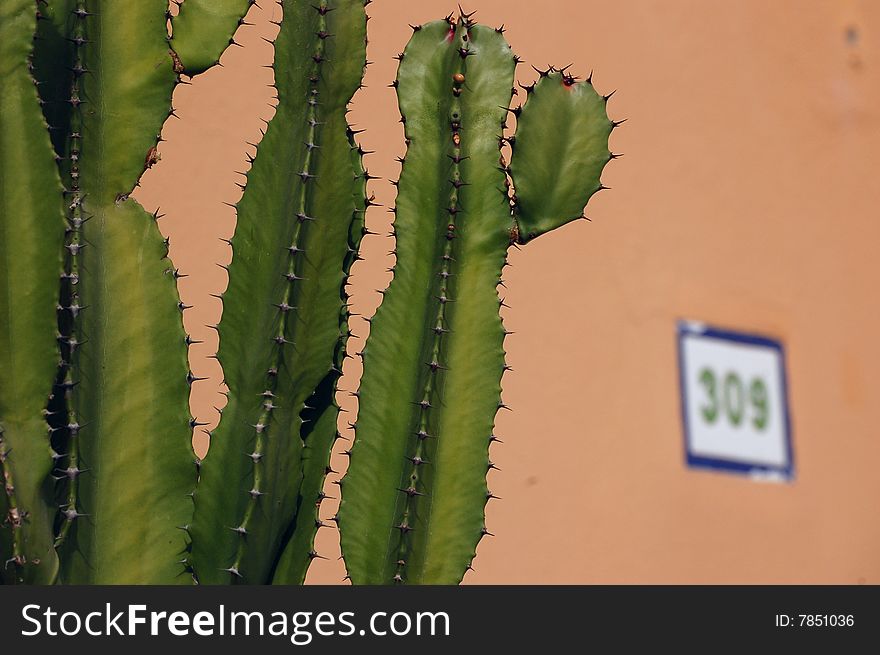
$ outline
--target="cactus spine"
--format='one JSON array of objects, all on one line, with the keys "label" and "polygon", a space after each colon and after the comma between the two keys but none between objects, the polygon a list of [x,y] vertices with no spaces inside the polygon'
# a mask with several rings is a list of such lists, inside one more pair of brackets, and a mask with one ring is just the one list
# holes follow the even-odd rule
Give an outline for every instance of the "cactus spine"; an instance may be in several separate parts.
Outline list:
[{"label": "cactus spine", "polygon": [[[567,222],[575,206],[578,214],[599,184],[598,176],[608,159],[607,141],[612,125],[604,114],[604,103],[591,86],[565,74],[547,72],[525,108],[509,109],[516,58],[499,30],[481,27],[466,14],[418,27],[401,59],[396,85],[408,146],[399,183],[394,225],[397,244],[394,278],[375,317],[365,351],[356,434],[339,515],[343,553],[353,583],[451,584],[459,582],[473,559],[478,541],[485,535],[484,504],[493,497],[485,485],[495,413],[501,408],[500,383],[505,364],[497,288],[510,242],[525,241]],[[509,171],[500,152],[508,110],[523,118],[513,157],[524,187],[510,194]]]}]

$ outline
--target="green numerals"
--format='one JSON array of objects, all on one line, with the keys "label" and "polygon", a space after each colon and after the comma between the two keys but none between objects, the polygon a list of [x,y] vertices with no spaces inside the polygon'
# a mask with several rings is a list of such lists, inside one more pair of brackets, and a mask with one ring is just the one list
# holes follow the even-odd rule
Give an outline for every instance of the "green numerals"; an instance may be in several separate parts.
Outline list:
[{"label": "green numerals", "polygon": [[698,380],[705,393],[704,400],[700,407],[700,413],[706,423],[710,425],[715,424],[723,414],[733,427],[741,426],[745,418],[747,410],[747,399],[750,406],[751,424],[758,431],[766,430],[769,420],[769,403],[766,383],[760,378],[754,378],[748,386],[748,393],[740,376],[735,372],[731,371],[726,374],[719,386],[719,377],[713,369],[707,367],[700,370]]},{"label": "green numerals", "polygon": [[711,369],[705,368],[700,372],[699,379],[701,385],[705,390],[708,403],[701,406],[700,411],[705,421],[710,424],[714,424],[718,417],[719,411],[719,405],[717,393],[717,388],[716,377],[714,373]]},{"label": "green numerals", "polygon": [[766,385],[763,380],[759,378],[755,378],[750,385],[750,396],[751,402],[754,412],[752,419],[753,426],[759,431],[763,431],[768,425],[769,408],[768,395]]},{"label": "green numerals", "polygon": [[723,389],[724,395],[724,400],[728,418],[731,424],[737,427],[742,423],[744,408],[744,394],[742,382],[739,376],[735,372],[730,372],[725,376]]}]

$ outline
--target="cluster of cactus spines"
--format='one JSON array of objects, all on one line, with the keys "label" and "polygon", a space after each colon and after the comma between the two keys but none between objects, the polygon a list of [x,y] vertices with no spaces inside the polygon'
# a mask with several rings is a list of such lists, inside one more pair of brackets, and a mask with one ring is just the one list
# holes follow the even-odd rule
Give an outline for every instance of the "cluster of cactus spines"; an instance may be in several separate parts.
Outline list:
[{"label": "cluster of cactus spines", "polygon": [[[401,59],[396,86],[407,142],[395,210],[396,261],[393,280],[373,321],[366,348],[355,441],[343,489],[339,518],[343,553],[353,583],[451,584],[459,582],[474,558],[478,541],[487,534],[484,507],[493,496],[486,485],[495,414],[502,408],[500,380],[506,368],[498,287],[509,247],[569,222],[574,205],[579,215],[590,196],[600,187],[599,174],[611,156],[606,146],[613,124],[606,118],[604,98],[566,72],[547,71],[523,108],[509,109],[517,59],[503,37],[503,27],[495,30],[476,25],[471,13],[417,27]],[[508,111],[520,118],[517,136],[505,136]],[[510,167],[501,152],[505,144],[517,145]]]},{"label": "cluster of cactus spines", "polygon": [[33,0],[11,0],[0,4],[0,78],[3,82],[0,104],[0,265],[0,345],[0,478],[0,553],[0,577],[4,582],[51,583],[57,572],[57,559],[53,546],[52,488],[48,483],[53,464],[45,414],[57,360],[55,317],[63,235],[63,216],[60,181],[54,165],[46,123],[40,113],[37,93],[29,69],[36,23]]},{"label": "cluster of cactus spines", "polygon": [[179,7],[179,14],[172,18],[173,32],[171,47],[176,56],[175,62],[176,72],[192,76],[202,73],[219,63],[220,56],[229,45],[238,45],[234,40],[234,34],[238,27],[245,24],[245,17],[250,7],[257,4],[255,0],[174,0]]},{"label": "cluster of cactus spines", "polygon": [[331,399],[326,420],[311,402],[326,402],[338,374],[340,339],[347,331],[342,290],[347,276],[344,263],[353,245],[349,239],[353,222],[363,219],[355,198],[358,189],[346,116],[348,104],[361,84],[366,58],[365,0],[284,0],[281,28],[275,43],[275,86],[278,97],[277,111],[260,145],[236,212],[238,216],[222,320],[218,358],[223,366],[229,399],[201,470],[192,530],[194,571],[200,583],[263,583],[273,581],[274,554],[290,543],[279,578],[301,580],[310,557],[314,533],[319,525],[314,510],[335,432],[304,430],[303,420],[335,423],[335,402]]}]

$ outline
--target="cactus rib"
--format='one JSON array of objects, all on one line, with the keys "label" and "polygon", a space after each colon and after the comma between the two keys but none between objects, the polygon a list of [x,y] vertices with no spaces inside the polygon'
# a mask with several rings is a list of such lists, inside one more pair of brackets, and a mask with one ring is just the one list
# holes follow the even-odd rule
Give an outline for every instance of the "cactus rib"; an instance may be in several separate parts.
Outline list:
[{"label": "cactus rib", "polygon": [[187,385],[188,367],[174,271],[167,259],[167,249],[153,217],[128,196],[152,158],[159,130],[169,110],[171,92],[176,81],[166,42],[165,1],[149,0],[125,5],[107,0],[78,0],[67,36],[74,45],[73,83],[67,101],[71,111],[65,158],[61,163],[68,205],[67,288],[61,323],[71,327],[61,335],[68,368],[62,387],[68,396],[67,467],[61,471],[68,480],[59,538],[64,583],[189,583],[180,559],[188,543],[178,527],[189,522],[191,503],[187,497],[194,481]]},{"label": "cactus rib", "polygon": [[0,5],[0,127],[0,469],[3,475],[3,512],[0,529],[5,534],[0,545],[0,578],[7,582],[50,583],[55,579],[58,561],[53,546],[51,487],[46,486],[52,463],[45,409],[58,359],[55,316],[63,234],[63,216],[60,179],[54,165],[52,147],[39,106],[34,81],[28,73],[36,26],[36,14],[33,0],[11,0]]},{"label": "cactus rib", "polygon": [[249,9],[256,4],[256,0],[187,0],[180,5],[179,14],[172,19],[172,32],[171,46],[177,57],[175,64],[176,72],[193,76],[204,72],[218,63],[221,55],[228,46],[234,44],[234,32],[242,24]]},{"label": "cactus rib", "polygon": [[303,415],[304,422],[302,434],[305,448],[302,459],[303,477],[293,530],[275,568],[272,579],[273,584],[303,584],[311,560],[321,556],[315,551],[314,541],[318,529],[324,525],[320,517],[320,507],[326,496],[323,491],[324,483],[330,468],[330,456],[336,440],[341,438],[337,428],[338,407],[336,396],[344,362],[347,357],[347,343],[350,336],[347,286],[354,263],[358,260],[361,241],[367,232],[365,225],[366,210],[373,200],[366,195],[370,176],[363,166],[363,149],[356,143],[354,131],[348,129],[351,152],[352,168],[356,183],[354,187],[354,209],[349,234],[349,248],[343,266],[343,282],[340,291],[342,302],[339,321],[340,338],[335,351],[334,366],[308,401],[309,408]]},{"label": "cactus rib", "polygon": [[[86,36],[83,22],[79,17],[85,10],[84,5],[77,1],[62,8],[70,13],[62,18],[58,5],[47,5],[48,14],[43,24],[48,26],[38,43],[36,51],[40,71],[45,71],[50,83],[40,88],[48,119],[54,123],[56,155],[63,178],[70,183],[65,194],[66,202],[65,259],[58,310],[59,343],[62,355],[57,383],[54,394],[58,399],[56,411],[63,420],[54,423],[53,449],[58,453],[59,468],[54,472],[63,494],[55,545],[58,550],[64,545],[75,521],[79,516],[78,479],[81,472],[79,440],[80,421],[74,396],[76,388],[73,364],[81,338],[77,319],[82,304],[79,292],[80,266],[80,250],[84,247],[82,229],[85,218],[78,178],[78,165],[82,138],[82,119],[78,104],[82,97],[81,74],[72,74],[72,70],[85,71],[82,48]],[[59,53],[66,66],[52,65],[48,62]],[[64,48],[64,43],[69,43],[71,48]]]},{"label": "cactus rib", "polygon": [[356,583],[452,583],[460,581],[485,530],[483,509],[488,496],[485,479],[494,417],[500,405],[500,381],[504,367],[503,334],[496,288],[506,257],[512,220],[504,188],[506,179],[499,165],[501,128],[511,98],[515,57],[499,32],[475,25],[466,14],[458,21],[440,21],[418,27],[402,57],[397,84],[408,144],[395,211],[396,261],[394,278],[374,319],[364,355],[364,373],[356,435],[339,515],[343,550],[350,577]]},{"label": "cactus rib", "polygon": [[340,337],[341,285],[354,206],[352,176],[338,174],[352,169],[345,114],[348,102],[359,87],[365,63],[365,16],[363,0],[283,1],[284,16],[275,46],[275,65],[278,106],[249,174],[245,194],[237,206],[238,222],[232,242],[233,255],[221,324],[219,356],[229,390],[229,402],[213,438],[196,493],[196,513],[193,525],[193,558],[200,583],[241,582],[255,584],[271,581],[272,566],[295,521],[303,473],[301,427],[309,398],[335,366],[334,353]]}]

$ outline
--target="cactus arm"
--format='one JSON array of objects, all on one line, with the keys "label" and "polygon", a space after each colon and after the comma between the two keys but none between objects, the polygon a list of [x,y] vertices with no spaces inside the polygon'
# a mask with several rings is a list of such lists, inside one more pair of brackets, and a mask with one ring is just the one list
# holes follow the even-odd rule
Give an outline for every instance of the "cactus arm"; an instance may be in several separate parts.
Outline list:
[{"label": "cactus arm", "polygon": [[324,525],[320,517],[320,505],[327,496],[323,492],[325,479],[330,469],[330,459],[333,446],[340,436],[337,427],[339,408],[336,401],[337,385],[341,376],[349,335],[349,319],[347,285],[353,264],[357,261],[361,243],[365,232],[365,214],[370,200],[367,196],[367,183],[370,177],[363,165],[362,158],[363,151],[355,141],[354,133],[349,130],[353,174],[355,178],[354,193],[355,210],[352,216],[349,232],[349,251],[343,264],[344,278],[340,291],[343,303],[340,313],[340,339],[336,348],[334,369],[326,376],[308,402],[310,409],[302,415],[305,421],[302,433],[305,448],[302,459],[303,479],[300,491],[295,523],[273,574],[272,584],[303,584],[310,562],[320,555],[315,551],[314,541],[318,529]]},{"label": "cactus arm", "polygon": [[233,36],[237,28],[243,23],[245,15],[252,5],[256,4],[255,0],[187,0],[181,4],[179,14],[172,19],[173,36],[171,46],[178,56],[180,64],[178,72],[193,76],[203,72],[215,65],[226,48],[233,43]]},{"label": "cactus arm", "polygon": [[511,95],[516,60],[511,49],[499,32],[477,25],[468,29],[471,56],[466,59],[466,88],[461,97],[463,121],[461,131],[464,158],[460,167],[461,179],[469,185],[462,188],[461,202],[463,213],[460,241],[455,256],[449,340],[440,344],[441,358],[445,345],[446,362],[440,403],[446,411],[440,420],[435,455],[436,464],[431,494],[430,530],[414,531],[411,581],[422,583],[459,582],[475,555],[475,548],[485,532],[484,507],[490,496],[485,478],[490,467],[489,446],[494,439],[494,418],[501,404],[501,380],[505,365],[504,338],[506,333],[499,314],[500,302],[497,289],[506,260],[511,220],[503,170],[499,169],[500,137]]},{"label": "cactus arm", "polygon": [[[164,244],[157,234],[153,218],[131,199],[110,210],[99,208],[89,223],[101,226],[87,236],[93,252],[119,252],[123,256],[83,257],[81,301],[89,305],[82,315],[83,345],[74,357],[74,371],[81,376],[73,398],[83,423],[76,438],[79,442],[78,512],[85,515],[64,521],[75,529],[64,546],[66,583],[177,583],[189,581],[180,563],[186,545],[181,527],[189,521],[192,505],[187,495],[194,484],[187,406],[187,364],[174,281]],[[87,321],[88,314],[101,311],[102,321]]]},{"label": "cactus arm", "polygon": [[500,34],[471,24],[467,19],[459,23],[436,22],[418,28],[404,54],[398,77],[398,92],[409,145],[400,181],[396,212],[397,260],[393,280],[376,315],[365,351],[356,436],[339,515],[343,552],[353,583],[387,584],[393,582],[450,584],[460,581],[482,536],[489,446],[495,414],[499,406],[504,332],[498,313],[497,286],[506,255],[512,219],[504,192],[505,178],[499,165],[501,128],[511,96],[515,59]]},{"label": "cactus arm", "polygon": [[450,25],[440,21],[423,26],[413,37],[403,54],[397,82],[400,107],[410,144],[400,179],[394,227],[397,240],[394,278],[371,324],[371,332],[363,352],[364,374],[361,381],[358,419],[348,472],[342,482],[342,499],[338,516],[342,549],[349,575],[354,583],[391,583],[400,537],[393,532],[401,511],[401,481],[404,476],[417,414],[412,404],[419,401],[423,373],[417,362],[431,361],[427,333],[434,308],[425,287],[435,294],[434,268],[441,255],[436,244],[444,232],[447,217],[443,207],[452,165],[448,157],[448,116],[451,106],[450,87],[456,65],[455,44],[449,39]]},{"label": "cactus arm", "polygon": [[204,583],[240,582],[254,584],[270,581],[272,566],[295,518],[303,474],[302,413],[311,394],[334,367],[334,352],[340,337],[341,288],[353,210],[353,176],[339,171],[351,171],[351,153],[345,118],[347,104],[359,86],[365,62],[365,16],[363,0],[284,1],[284,17],[275,48],[275,67],[279,104],[249,175],[246,191],[238,206],[238,219],[221,324],[219,356],[229,390],[229,400],[205,461],[196,495],[196,514],[193,526],[193,554],[197,578]]},{"label": "cactus arm", "polygon": [[[280,308],[294,306],[284,298],[301,275],[290,271],[290,259],[285,252],[286,247],[303,248],[294,241],[295,235],[308,226],[295,221],[303,185],[297,174],[305,169],[310,126],[302,119],[309,92],[309,63],[305,54],[318,25],[318,15],[304,7],[287,7],[275,45],[276,86],[279,102],[247,177],[245,193],[236,207],[237,218],[227,290],[224,294],[218,357],[223,367],[228,399],[218,428],[214,431],[195,494],[195,514],[192,528],[194,569],[201,584],[220,584],[237,581],[260,583],[258,570],[246,570],[242,561],[249,553],[239,551],[240,546],[260,546],[263,553],[272,548],[272,534],[256,534],[256,525],[241,525],[258,504],[265,506],[259,517],[289,520],[289,514],[281,518],[281,507],[291,512],[299,487],[298,408],[293,407],[293,390],[287,370],[282,377],[278,350],[284,347],[286,315]],[[277,439],[266,440],[266,419],[279,426]],[[302,30],[292,27],[301,21]],[[281,527],[274,527],[280,539]]]},{"label": "cactus arm", "polygon": [[187,495],[194,485],[187,383],[187,354],[175,279],[156,220],[128,196],[141,175],[168,111],[175,78],[167,48],[164,0],[121,3],[110,0],[78,0],[69,37],[75,45],[75,66],[86,71],[75,77],[69,100],[72,108],[67,160],[61,163],[69,202],[67,255],[68,305],[61,310],[72,325],[72,333],[63,335],[69,366],[64,384],[71,424],[68,434],[67,468],[71,468],[59,535],[63,582],[89,584],[191,583],[181,562],[187,545],[182,527],[190,518],[193,506]]},{"label": "cactus arm", "polygon": [[52,148],[28,67],[37,23],[33,0],[11,0],[0,4],[0,217],[0,465],[3,487],[0,491],[6,510],[0,520],[2,533],[10,532],[0,560],[0,576],[8,582],[52,583],[57,572],[57,559],[53,547],[53,521],[55,512],[46,478],[53,467],[45,411],[59,357],[55,316],[63,234],[63,216],[60,180],[54,164]]},{"label": "cactus arm", "polygon": [[543,73],[536,85],[528,89],[528,99],[519,117],[510,168],[516,192],[516,216],[519,242],[523,243],[583,216],[584,208],[592,195],[603,188],[600,178],[603,169],[612,156],[608,148],[609,136],[615,125],[606,114],[607,97],[597,93],[589,80],[579,81],[567,74],[552,70]]}]

